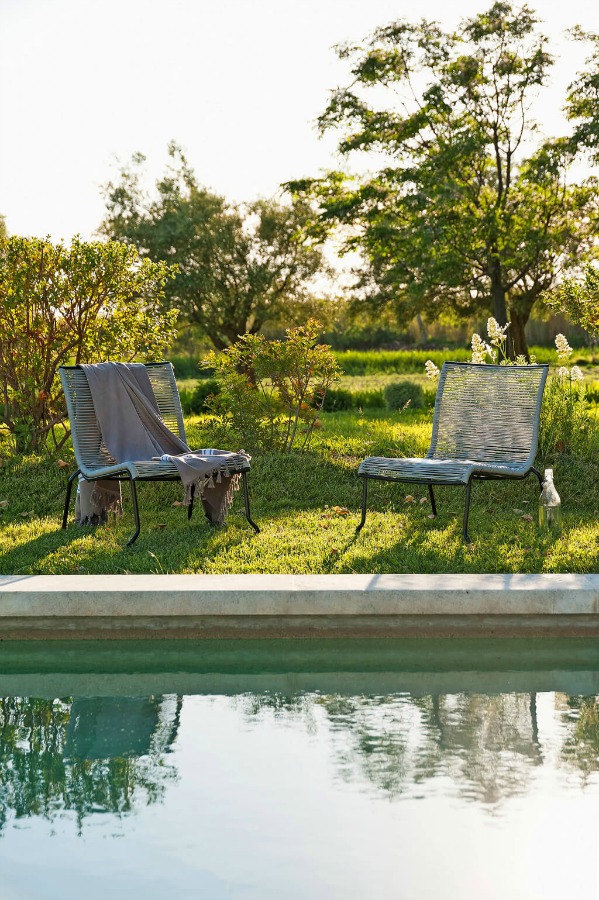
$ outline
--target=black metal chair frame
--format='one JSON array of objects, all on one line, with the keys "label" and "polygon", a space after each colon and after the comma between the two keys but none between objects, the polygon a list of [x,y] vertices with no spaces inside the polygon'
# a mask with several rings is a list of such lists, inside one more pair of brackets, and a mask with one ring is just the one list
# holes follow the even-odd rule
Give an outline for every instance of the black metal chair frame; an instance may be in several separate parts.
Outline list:
[{"label": "black metal chair frame", "polygon": [[[368,479],[410,484],[427,485],[433,517],[438,514],[432,485],[465,486],[466,490],[462,535],[466,544],[471,542],[468,532],[468,523],[473,482],[488,480],[523,480],[533,473],[537,478],[542,491],[543,479],[540,471],[533,465],[537,447],[542,397],[547,376],[548,366],[520,367],[510,366],[504,367],[452,362],[444,364],[436,397],[432,440],[427,456],[421,460],[405,462],[423,463],[428,459],[457,463],[467,468],[473,468],[466,481],[455,477],[424,478],[378,474],[375,468],[385,468],[385,464],[395,461],[374,457],[368,458],[361,464],[358,474],[363,480],[361,520],[356,529],[356,534],[361,531],[366,521]],[[524,377],[531,380],[530,401],[530,423],[529,446],[519,454],[527,453],[527,458],[512,472],[506,470],[494,460],[490,462],[484,459],[485,450],[481,448],[481,458],[478,467],[481,471],[476,472],[476,464],[468,467],[465,462],[471,462],[466,455],[444,458],[437,451],[437,443],[440,420],[440,412],[446,381],[454,375],[457,379],[464,370],[482,370],[485,376],[493,376],[495,369],[497,378],[513,376],[517,370],[524,371]],[[484,468],[492,470],[485,473]],[[537,379],[531,378],[534,373]],[[459,436],[456,440],[459,445]]]},{"label": "black metal chair frame", "polygon": [[[533,473],[538,478],[540,490],[543,486],[543,475],[534,465],[526,474],[517,476],[496,476],[474,475],[470,477],[466,485],[465,506],[462,529],[463,540],[467,543],[471,543],[471,539],[468,534],[468,523],[470,507],[472,483],[476,481],[507,480],[523,480]],[[361,474],[360,476],[363,480],[362,505],[361,520],[356,529],[356,533],[360,532],[365,523],[367,511],[367,489],[368,479],[398,483],[397,479],[378,476]],[[432,481],[419,481],[401,482],[406,483],[427,485],[432,513],[436,518],[437,512]],[[452,486],[462,486],[460,485],[448,485]]]},{"label": "black metal chair frame", "polygon": [[[82,369],[77,366],[60,367],[59,372],[64,391],[71,428],[73,446],[78,468],[68,479],[62,523],[62,528],[66,530],[73,483],[81,474],[88,481],[99,481],[106,480],[130,482],[135,531],[126,543],[128,547],[132,546],[140,534],[141,527],[136,485],[138,481],[181,481],[174,464],[155,460],[139,463],[117,463],[109,457],[105,448],[101,448],[101,436],[95,415],[90,391]],[[155,392],[159,410],[168,427],[185,442],[186,438],[180,399],[171,363],[165,362],[145,364]],[[227,475],[241,475],[243,487],[245,517],[256,533],[261,531],[251,517],[247,474],[250,468],[249,463],[244,456],[227,463]],[[92,452],[86,444],[86,436],[80,432],[89,428],[92,420],[96,432]],[[192,496],[187,512],[188,521],[192,518],[195,491],[192,485]]]}]

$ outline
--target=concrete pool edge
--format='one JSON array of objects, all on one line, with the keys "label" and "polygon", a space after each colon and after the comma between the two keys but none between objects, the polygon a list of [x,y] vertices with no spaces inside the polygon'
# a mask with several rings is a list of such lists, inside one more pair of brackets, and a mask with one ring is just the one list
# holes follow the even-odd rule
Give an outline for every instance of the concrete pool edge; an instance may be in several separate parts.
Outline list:
[{"label": "concrete pool edge", "polygon": [[390,636],[464,636],[599,635],[599,575],[508,575],[64,575],[0,576],[0,639],[51,638],[247,637]]}]

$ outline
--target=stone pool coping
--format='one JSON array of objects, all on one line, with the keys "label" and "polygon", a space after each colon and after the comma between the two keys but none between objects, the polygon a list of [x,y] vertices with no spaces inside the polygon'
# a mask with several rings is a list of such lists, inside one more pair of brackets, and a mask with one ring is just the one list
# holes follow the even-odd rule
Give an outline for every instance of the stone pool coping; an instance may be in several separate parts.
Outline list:
[{"label": "stone pool coping", "polygon": [[248,637],[380,636],[521,635],[599,636],[599,575],[558,574],[428,575],[141,575],[27,575],[0,576],[0,639],[45,638]]}]

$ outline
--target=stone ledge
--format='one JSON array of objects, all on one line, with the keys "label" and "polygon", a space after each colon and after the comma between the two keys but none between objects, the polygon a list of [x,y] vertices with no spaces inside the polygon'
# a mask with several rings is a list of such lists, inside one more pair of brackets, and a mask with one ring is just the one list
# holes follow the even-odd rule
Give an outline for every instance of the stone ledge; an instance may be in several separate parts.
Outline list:
[{"label": "stone ledge", "polygon": [[388,629],[406,634],[516,634],[599,633],[599,575],[132,575],[0,576],[0,636],[93,637],[187,636],[258,635],[308,635],[312,633],[384,635]]}]

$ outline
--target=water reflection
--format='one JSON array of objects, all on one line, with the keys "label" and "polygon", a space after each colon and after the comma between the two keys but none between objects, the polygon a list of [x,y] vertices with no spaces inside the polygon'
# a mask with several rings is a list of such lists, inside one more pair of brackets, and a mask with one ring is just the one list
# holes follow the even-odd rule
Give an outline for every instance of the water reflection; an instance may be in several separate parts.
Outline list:
[{"label": "water reflection", "polygon": [[[205,739],[218,721],[207,714],[184,727],[185,711],[198,698],[218,698],[218,707],[234,717],[236,734],[249,727],[276,744],[276,728],[299,730],[324,749],[337,785],[395,801],[433,795],[454,797],[494,813],[511,798],[531,794],[538,774],[549,768],[584,786],[599,771],[599,651],[595,642],[573,644],[541,642],[533,652],[521,642],[424,642],[319,642],[314,643],[266,642],[222,642],[161,644],[159,656],[155,645],[112,648],[105,645],[26,648],[4,642],[0,651],[0,753],[0,831],[11,818],[38,817],[51,820],[65,811],[74,813],[79,828],[91,814],[113,814],[122,817],[153,804],[163,804],[180,777],[178,747],[182,731],[192,745],[201,728]],[[213,753],[235,756],[235,736],[223,747],[215,734]],[[55,693],[58,697],[33,695],[34,691]],[[106,696],[95,695],[100,683]]]},{"label": "water reflection", "polygon": [[[402,693],[382,696],[300,695],[249,695],[242,698],[241,704],[248,718],[270,715],[286,721],[302,722],[305,729],[314,735],[320,729],[328,733],[338,775],[343,781],[371,788],[391,798],[418,796],[422,787],[444,778],[442,791],[493,808],[513,796],[526,795],[536,769],[544,764],[544,748],[539,736],[536,692],[490,695],[460,693],[417,696]],[[564,765],[569,775],[576,771],[585,780],[599,769],[599,697],[575,697],[558,693],[552,696],[554,712],[549,743],[559,742],[558,762]],[[324,721],[316,716],[315,710],[323,711]]]},{"label": "water reflection", "polygon": [[588,697],[576,696],[569,696],[562,694],[557,699],[560,707],[562,718],[567,725],[567,733],[563,742],[562,757],[566,762],[576,767],[581,773],[586,781],[591,774],[599,770],[599,698],[595,696]]},{"label": "water reflection", "polygon": [[176,768],[165,763],[165,756],[177,733],[181,702],[176,696],[158,698],[67,698],[50,700],[26,697],[7,697],[0,699],[0,829],[4,828],[11,815],[18,819],[29,816],[51,819],[64,810],[74,812],[78,825],[91,813],[112,813],[120,815],[130,812],[136,805],[147,805],[160,800],[168,783],[176,778]]}]

